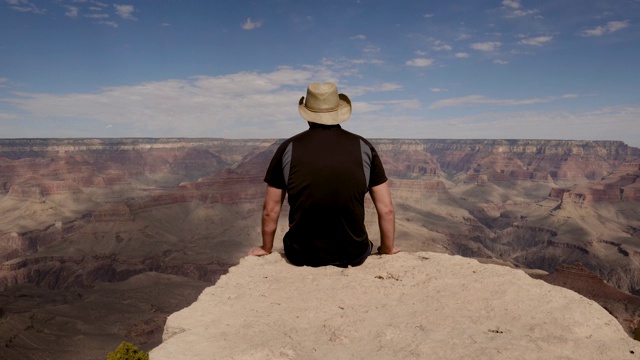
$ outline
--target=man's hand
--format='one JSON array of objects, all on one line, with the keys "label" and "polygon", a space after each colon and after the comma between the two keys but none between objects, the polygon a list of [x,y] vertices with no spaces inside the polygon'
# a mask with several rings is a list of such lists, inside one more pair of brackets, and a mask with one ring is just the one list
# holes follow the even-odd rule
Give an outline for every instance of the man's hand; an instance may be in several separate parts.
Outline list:
[{"label": "man's hand", "polygon": [[261,247],[259,246],[250,248],[249,255],[254,256],[262,256],[269,255],[270,253],[270,251],[268,252]]},{"label": "man's hand", "polygon": [[394,246],[390,249],[385,247],[382,245],[378,247],[377,250],[379,254],[388,254],[390,255],[399,253],[401,250],[398,248]]}]

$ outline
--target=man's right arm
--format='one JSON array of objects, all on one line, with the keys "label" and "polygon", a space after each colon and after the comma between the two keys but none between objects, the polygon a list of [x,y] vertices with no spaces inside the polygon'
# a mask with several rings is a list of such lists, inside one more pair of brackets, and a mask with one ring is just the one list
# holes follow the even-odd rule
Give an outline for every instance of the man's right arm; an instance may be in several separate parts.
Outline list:
[{"label": "man's right arm", "polygon": [[248,255],[260,256],[267,255],[272,252],[275,233],[277,228],[278,220],[285,195],[285,190],[276,188],[268,185],[267,187],[264,204],[261,224],[262,246],[251,248]]},{"label": "man's right arm", "polygon": [[370,194],[376,209],[381,237],[381,243],[377,251],[382,254],[394,254],[400,251],[399,249],[394,246],[395,238],[395,213],[388,184],[388,182],[370,188]]}]

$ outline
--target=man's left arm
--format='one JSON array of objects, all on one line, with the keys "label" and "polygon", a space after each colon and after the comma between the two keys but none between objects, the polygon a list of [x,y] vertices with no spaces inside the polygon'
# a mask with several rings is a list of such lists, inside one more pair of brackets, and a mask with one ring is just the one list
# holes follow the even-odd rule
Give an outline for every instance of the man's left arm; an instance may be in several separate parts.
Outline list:
[{"label": "man's left arm", "polygon": [[249,251],[249,255],[258,256],[268,255],[272,252],[274,239],[278,221],[285,195],[285,191],[268,185],[267,187],[263,209],[261,225],[262,242],[262,246],[254,247]]}]

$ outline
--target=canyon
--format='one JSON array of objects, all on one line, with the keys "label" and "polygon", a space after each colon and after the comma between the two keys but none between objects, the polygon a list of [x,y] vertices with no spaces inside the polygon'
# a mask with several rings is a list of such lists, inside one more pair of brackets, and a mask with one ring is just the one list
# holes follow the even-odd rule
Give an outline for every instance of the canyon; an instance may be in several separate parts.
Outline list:
[{"label": "canyon", "polygon": [[[265,188],[262,178],[280,139],[257,139],[125,138],[121,139],[0,139],[0,342],[0,358],[40,359],[45,358],[87,359],[102,358],[122,341],[129,341],[147,350],[159,345],[166,317],[195,301],[198,295],[240,261],[250,247],[260,243],[260,216]],[[405,252],[427,251],[474,258],[486,262],[522,269],[548,282],[571,289],[597,301],[618,319],[631,336],[640,322],[640,209],[640,150],[618,141],[526,140],[372,139],[387,172],[396,210],[397,245]],[[375,244],[379,237],[373,204],[367,200],[367,227]],[[288,211],[286,204],[277,231],[276,250],[280,252]]]}]

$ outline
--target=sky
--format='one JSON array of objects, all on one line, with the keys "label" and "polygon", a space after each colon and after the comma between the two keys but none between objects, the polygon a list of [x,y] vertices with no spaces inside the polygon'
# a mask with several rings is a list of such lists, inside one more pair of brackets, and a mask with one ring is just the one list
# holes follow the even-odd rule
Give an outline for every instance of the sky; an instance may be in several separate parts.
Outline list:
[{"label": "sky", "polygon": [[117,0],[0,0],[0,138],[154,137],[287,138],[308,128],[296,108],[309,83],[332,81],[353,102],[353,115],[342,127],[369,138],[528,139],[617,140],[640,148],[640,0],[461,0],[439,1],[413,0],[348,0],[330,1],[284,0]]}]

